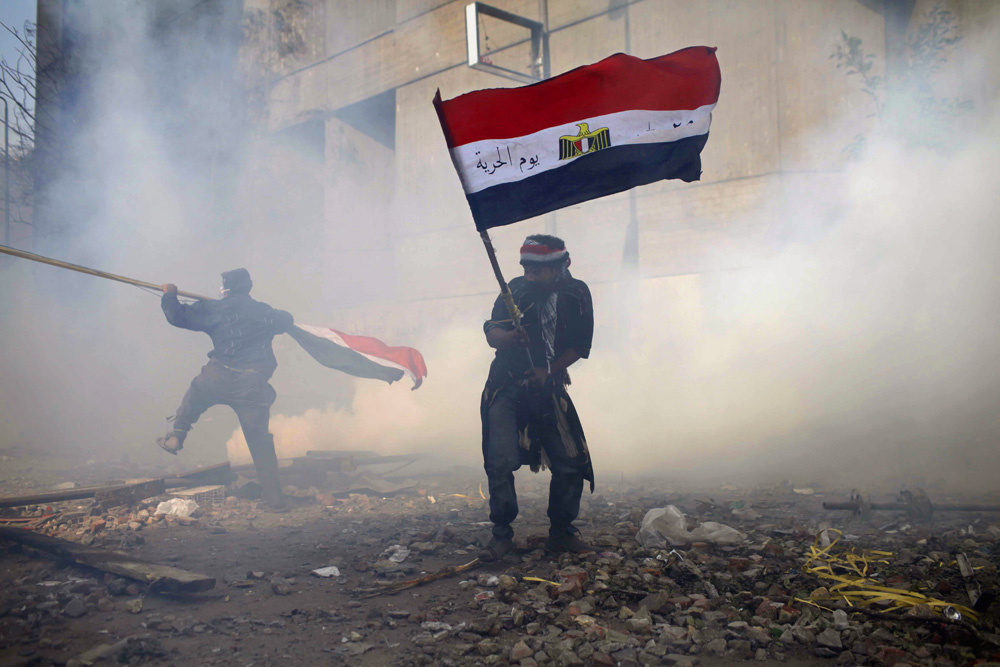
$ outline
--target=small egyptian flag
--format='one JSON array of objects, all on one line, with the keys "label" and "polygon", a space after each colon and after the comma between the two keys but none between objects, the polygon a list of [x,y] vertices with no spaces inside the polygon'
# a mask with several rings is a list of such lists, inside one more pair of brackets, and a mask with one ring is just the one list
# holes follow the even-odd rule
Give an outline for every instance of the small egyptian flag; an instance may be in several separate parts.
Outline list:
[{"label": "small egyptian flag", "polygon": [[322,365],[358,377],[383,380],[390,383],[400,379],[405,375],[414,382],[413,389],[418,389],[428,372],[420,351],[410,347],[391,347],[376,338],[346,334],[333,329],[299,324],[295,326],[288,332],[301,347]]},{"label": "small egyptian flag", "polygon": [[477,227],[480,231],[537,216],[551,211],[665,179],[699,180],[701,171],[700,153],[707,140],[711,116],[719,97],[721,76],[714,48],[700,45],[648,60],[620,54],[541,82],[519,88],[478,90],[443,102],[439,90],[434,101],[450,153],[466,194]]}]

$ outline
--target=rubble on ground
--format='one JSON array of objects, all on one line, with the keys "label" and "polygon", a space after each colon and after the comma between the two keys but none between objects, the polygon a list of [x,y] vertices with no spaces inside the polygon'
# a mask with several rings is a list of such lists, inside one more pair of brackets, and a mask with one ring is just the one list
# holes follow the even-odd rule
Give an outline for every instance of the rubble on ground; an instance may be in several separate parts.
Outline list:
[{"label": "rubble on ground", "polygon": [[[982,593],[996,591],[1000,525],[995,514],[953,514],[920,524],[897,512],[863,518],[820,510],[822,500],[839,497],[818,485],[744,489],[732,487],[697,493],[650,492],[650,484],[635,484],[585,497],[580,526],[595,552],[555,556],[545,553],[544,487],[539,476],[521,485],[522,516],[516,525],[519,551],[497,562],[400,593],[370,598],[363,595],[382,586],[469,562],[489,539],[486,504],[475,484],[458,480],[428,482],[399,495],[350,494],[335,496],[319,489],[291,488],[292,511],[275,516],[257,501],[232,498],[199,508],[193,519],[156,514],[160,498],[92,513],[87,502],[64,503],[65,508],[23,508],[9,518],[36,519],[54,515],[35,529],[66,539],[143,553],[158,545],[174,549],[181,565],[191,548],[253,534],[255,542],[297,552],[291,567],[260,567],[258,552],[231,553],[227,571],[219,571],[221,601],[181,606],[157,601],[147,586],[38,559],[16,545],[5,545],[2,558],[17,565],[0,605],[0,656],[44,655],[66,662],[92,649],[129,651],[132,665],[167,657],[180,661],[189,643],[282,637],[325,660],[406,665],[688,665],[739,660],[885,665],[963,665],[1000,659],[1000,640],[995,631],[998,610],[992,607],[972,618],[955,611],[972,605],[955,556],[965,553]],[[891,596],[867,607],[853,606],[831,594],[836,582],[819,577],[810,559],[817,551],[884,554],[868,560],[872,582],[948,604],[951,612],[924,604],[898,609]],[[644,547],[636,538],[649,511],[674,505],[685,519],[691,541]],[[83,647],[60,644],[61,629],[100,619],[118,625],[120,635]],[[696,526],[730,526],[721,544],[697,540]],[[229,664],[237,658],[210,649],[204,664]],[[319,568],[335,568],[339,576],[314,576]],[[321,551],[309,546],[321,531],[325,536]]]}]

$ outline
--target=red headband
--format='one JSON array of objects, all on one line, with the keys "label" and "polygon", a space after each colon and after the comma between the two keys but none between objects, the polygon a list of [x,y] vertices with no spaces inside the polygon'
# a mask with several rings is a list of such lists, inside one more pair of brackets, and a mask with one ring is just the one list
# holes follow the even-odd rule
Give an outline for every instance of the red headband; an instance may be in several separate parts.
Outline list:
[{"label": "red headband", "polygon": [[567,257],[568,252],[565,248],[561,249],[551,248],[537,242],[523,245],[520,250],[520,263],[548,263],[557,262]]}]

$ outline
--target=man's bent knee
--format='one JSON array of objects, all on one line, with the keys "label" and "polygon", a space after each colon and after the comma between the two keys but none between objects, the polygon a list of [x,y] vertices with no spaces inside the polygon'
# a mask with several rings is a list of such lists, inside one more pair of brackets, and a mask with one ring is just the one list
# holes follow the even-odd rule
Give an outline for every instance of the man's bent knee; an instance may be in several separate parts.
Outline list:
[{"label": "man's bent knee", "polygon": [[490,479],[503,478],[519,469],[521,466],[520,460],[515,458],[498,456],[496,457],[488,457],[484,467],[487,475]]}]

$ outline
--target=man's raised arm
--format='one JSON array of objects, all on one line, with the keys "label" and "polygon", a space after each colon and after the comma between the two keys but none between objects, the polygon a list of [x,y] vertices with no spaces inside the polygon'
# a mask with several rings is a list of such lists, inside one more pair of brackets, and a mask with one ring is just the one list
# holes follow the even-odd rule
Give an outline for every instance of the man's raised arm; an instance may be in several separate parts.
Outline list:
[{"label": "man's raised arm", "polygon": [[193,306],[180,303],[177,296],[177,287],[173,284],[166,284],[162,285],[163,295],[161,298],[161,307],[169,323],[174,326],[191,330],[198,331],[202,330],[198,323],[198,319]]}]

